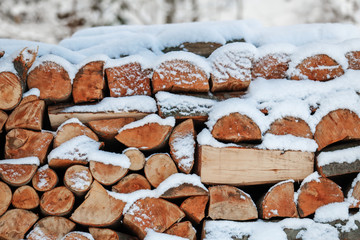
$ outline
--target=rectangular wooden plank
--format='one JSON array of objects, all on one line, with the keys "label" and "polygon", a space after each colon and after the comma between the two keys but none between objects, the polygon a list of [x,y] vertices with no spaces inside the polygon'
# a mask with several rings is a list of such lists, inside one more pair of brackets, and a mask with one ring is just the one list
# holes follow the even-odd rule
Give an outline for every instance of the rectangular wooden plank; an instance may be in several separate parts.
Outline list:
[{"label": "rectangular wooden plank", "polygon": [[212,184],[250,185],[273,183],[289,179],[302,180],[314,171],[314,153],[309,152],[293,151],[266,150],[235,147],[218,148],[210,146],[199,146],[198,159],[198,173],[203,183]]}]

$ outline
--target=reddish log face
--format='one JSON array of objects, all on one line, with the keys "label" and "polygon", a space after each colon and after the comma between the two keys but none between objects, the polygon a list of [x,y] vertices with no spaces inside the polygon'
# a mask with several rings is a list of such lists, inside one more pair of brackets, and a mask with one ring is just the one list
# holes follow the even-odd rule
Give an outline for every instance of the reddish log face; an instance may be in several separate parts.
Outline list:
[{"label": "reddish log face", "polygon": [[267,55],[259,59],[254,65],[252,70],[252,74],[254,78],[261,77],[267,79],[281,79],[286,78],[286,72],[288,69],[288,63],[290,59],[288,55],[284,54],[274,54],[272,55]]},{"label": "reddish log face", "polygon": [[276,135],[285,135],[290,134],[299,137],[308,138],[312,139],[313,135],[309,126],[305,121],[299,118],[291,117],[283,117],[285,118],[278,119],[276,120],[272,123],[268,132],[269,133]]},{"label": "reddish log face", "polygon": [[118,133],[119,129],[128,124],[136,120],[135,118],[118,118],[116,119],[111,119],[101,120],[91,121],[88,123],[90,128],[101,138],[105,139],[106,140],[113,140]]},{"label": "reddish log face", "polygon": [[54,62],[46,61],[37,67],[32,70],[28,75],[27,79],[27,83],[29,88],[38,88],[40,91],[40,98],[52,102],[60,102],[68,100],[71,96],[72,89],[71,80],[69,77],[69,75],[63,67]]},{"label": "reddish log face", "polygon": [[96,180],[100,183],[107,186],[115,184],[117,182],[127,174],[128,170],[127,168],[123,168],[120,166],[115,166],[110,164],[106,164],[99,162],[94,161],[90,161],[89,167],[91,172],[91,173]]},{"label": "reddish log face", "polygon": [[160,66],[156,69],[154,71],[152,79],[153,93],[160,91],[179,92],[209,92],[209,85],[208,78],[203,70],[197,66],[187,61],[181,60],[169,60],[171,61],[166,61],[160,64]]},{"label": "reddish log face", "polygon": [[9,72],[1,72],[0,75],[0,110],[11,110],[17,106],[20,102],[22,97],[23,89],[21,82],[18,76],[13,73]]},{"label": "reddish log face", "polygon": [[133,173],[127,176],[120,180],[117,184],[112,187],[112,191],[119,193],[130,193],[138,190],[145,189],[151,189],[151,185],[150,184],[145,177],[141,176],[143,175]]},{"label": "reddish log face", "polygon": [[158,187],[160,183],[173,174],[177,173],[178,172],[175,164],[169,155],[165,154],[153,154],[147,161],[144,169],[145,175],[148,180],[153,187]]},{"label": "reddish log face", "polygon": [[261,133],[260,129],[256,123],[250,118],[244,115],[237,113],[232,113],[219,119],[214,126],[211,132],[214,138],[221,141],[228,142],[232,142],[237,143],[245,141],[252,141],[261,140]]},{"label": "reddish log face", "polygon": [[318,151],[329,145],[340,141],[347,140],[356,140],[360,139],[360,119],[357,114],[346,109],[339,109],[329,113],[325,116],[321,120],[316,127],[316,132],[315,130],[314,138],[318,145]]},{"label": "reddish log face", "polygon": [[7,120],[8,116],[4,111],[0,110],[0,133],[2,133],[3,126],[4,126]]},{"label": "reddish log face", "polygon": [[74,79],[73,86],[73,99],[75,104],[80,103],[97,101],[104,98],[104,91],[106,85],[103,72],[104,61],[94,61],[87,64],[80,68],[76,75]]},{"label": "reddish log face", "polygon": [[39,204],[39,197],[37,193],[33,187],[26,185],[20,187],[15,190],[13,195],[12,204],[15,208],[22,209],[30,210],[36,208]]},{"label": "reddish log face", "polygon": [[313,56],[309,57],[302,61],[297,67],[299,74],[295,74],[291,76],[291,79],[296,80],[307,79],[317,81],[325,81],[333,79],[340,76],[344,74],[343,68],[333,59],[328,56],[323,54]]},{"label": "reddish log face", "polygon": [[132,62],[124,65],[105,69],[106,74],[111,97],[117,97],[139,95],[151,95],[150,79],[152,70],[150,69],[143,69],[140,63]]},{"label": "reddish log face", "polygon": [[0,181],[0,196],[1,194],[0,203],[0,216],[4,214],[8,208],[11,202],[12,198],[12,192],[9,186],[5,183]]},{"label": "reddish log face", "polygon": [[41,211],[45,214],[47,215],[62,216],[66,215],[70,213],[73,207],[75,200],[73,193],[63,186],[61,186],[44,193],[41,198],[40,205]]},{"label": "reddish log face", "polygon": [[74,165],[66,169],[66,171],[64,177],[64,185],[71,191],[80,196],[84,194],[89,190],[92,183],[93,179],[92,175],[88,167],[80,165]]},{"label": "reddish log face", "polygon": [[160,196],[163,198],[168,199],[172,199],[183,198],[193,196],[199,196],[208,195],[208,192],[204,189],[200,187],[185,183],[177,187],[171,188],[169,189]]},{"label": "reddish log face", "polygon": [[356,200],[357,200],[357,203],[351,205],[350,207],[353,208],[360,208],[360,181],[358,181],[352,189],[353,190],[351,196],[347,196],[349,197],[347,198],[352,197]]},{"label": "reddish log face", "polygon": [[31,180],[35,173],[38,167],[36,165],[16,164],[1,164],[0,167],[0,176],[3,181],[12,186],[18,187],[26,184]]},{"label": "reddish log face", "polygon": [[185,200],[181,205],[180,207],[191,221],[196,224],[200,224],[200,223],[205,216],[206,205],[207,205],[209,198],[209,196],[193,196],[195,197],[190,197]]},{"label": "reddish log face", "polygon": [[358,70],[360,70],[360,51],[353,51],[346,53],[345,57],[348,59],[349,69]]},{"label": "reddish log face", "polygon": [[129,148],[125,150],[124,151],[123,153],[130,159],[131,165],[130,164],[129,170],[136,171],[138,171],[144,168],[146,160],[144,154],[139,150],[135,148]]},{"label": "reddish log face", "polygon": [[196,240],[196,231],[193,227],[191,223],[188,221],[184,221],[186,222],[182,222],[174,224],[172,227],[165,231],[167,232],[164,233],[177,236],[191,240]]},{"label": "reddish log face", "polygon": [[43,192],[48,191],[54,188],[58,182],[58,177],[55,171],[50,168],[46,168],[42,167],[43,168],[39,168],[32,179],[32,184],[34,188],[38,191]]},{"label": "reddish log face", "polygon": [[63,237],[62,240],[92,240],[92,236],[90,239],[89,233],[72,232],[71,232],[67,234],[65,234],[67,235]]},{"label": "reddish log face", "polygon": [[82,125],[78,123],[70,123],[63,125],[61,129],[58,129],[57,133],[54,139],[53,146],[55,148],[59,146],[63,143],[69,140],[78,136],[85,135],[95,140],[95,141],[99,141],[99,140],[96,134],[89,128],[84,125]]}]

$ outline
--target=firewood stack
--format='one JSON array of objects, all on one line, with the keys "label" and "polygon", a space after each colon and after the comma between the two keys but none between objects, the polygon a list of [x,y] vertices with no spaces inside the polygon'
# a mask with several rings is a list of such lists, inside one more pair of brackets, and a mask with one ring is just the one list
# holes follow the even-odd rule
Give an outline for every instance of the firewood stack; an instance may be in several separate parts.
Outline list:
[{"label": "firewood stack", "polygon": [[[83,239],[87,240],[126,239],[238,239],[262,239],[257,229],[261,229],[265,237],[271,227],[280,236],[295,240],[316,233],[330,240],[333,233],[340,239],[360,239],[360,215],[356,212],[360,205],[360,157],[360,81],[360,40],[351,43],[317,44],[298,47],[288,44],[273,44],[258,46],[243,42],[218,44],[211,42],[185,42],[181,45],[163,50],[177,50],[162,54],[136,54],[112,60],[103,55],[94,55],[74,64],[61,56],[47,54],[39,56],[37,48],[26,48],[14,55],[4,55],[0,60],[0,155],[0,221],[0,239]],[[196,53],[180,51],[184,47]],[[333,220],[325,215],[333,211]]]}]

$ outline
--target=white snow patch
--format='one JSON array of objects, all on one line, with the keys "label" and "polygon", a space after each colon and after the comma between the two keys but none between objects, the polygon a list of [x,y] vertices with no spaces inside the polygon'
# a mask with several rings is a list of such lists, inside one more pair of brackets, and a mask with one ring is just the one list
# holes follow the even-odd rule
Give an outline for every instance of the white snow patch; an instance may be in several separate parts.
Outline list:
[{"label": "white snow patch", "polygon": [[31,88],[30,90],[24,93],[23,94],[23,98],[34,95],[34,96],[39,97],[40,97],[40,90],[37,88]]},{"label": "white snow patch", "polygon": [[35,165],[39,166],[40,164],[39,158],[34,156],[30,157],[27,157],[14,159],[10,159],[0,160],[0,165],[4,164],[8,164],[25,165]]},{"label": "white snow patch", "polygon": [[195,136],[191,133],[188,134],[182,137],[180,136],[175,138],[171,143],[172,146],[174,150],[173,153],[176,157],[176,158],[180,160],[178,164],[181,167],[185,169],[190,169],[194,163],[195,145],[196,144],[194,138]]},{"label": "white snow patch", "polygon": [[315,152],[318,147],[317,143],[312,139],[300,137],[297,137],[289,134],[285,135],[276,135],[268,133],[263,136],[263,138],[262,143],[255,147],[262,149],[283,150],[285,151],[290,150],[294,151],[311,152]]},{"label": "white snow patch", "polygon": [[125,130],[131,129],[143,126],[147,124],[154,123],[161,125],[174,127],[175,125],[175,118],[173,117],[169,117],[164,119],[159,116],[160,115],[155,114],[151,114],[141,119],[130,123],[124,126],[118,131],[119,133]]},{"label": "white snow patch", "polygon": [[330,222],[338,220],[342,220],[344,221],[348,219],[349,219],[349,203],[345,202],[335,202],[337,203],[332,203],[319,207],[316,211],[314,217],[314,221],[323,223]]},{"label": "white snow patch", "polygon": [[354,179],[352,182],[351,187],[347,194],[347,196],[345,200],[347,202],[350,204],[355,206],[356,205],[359,203],[360,199],[355,199],[353,195],[353,192],[356,185],[360,180],[360,172]]},{"label": "white snow patch", "polygon": [[77,70],[78,70],[83,67],[87,64],[93,62],[101,61],[105,63],[109,60],[109,57],[107,55],[101,54],[97,54],[99,55],[93,55],[89,57],[84,58],[83,60],[74,66]]},{"label": "white snow patch", "polygon": [[108,165],[119,166],[123,168],[127,169],[129,168],[131,164],[130,160],[125,154],[121,154],[117,153],[109,152],[98,150],[97,150],[89,153],[88,157],[89,161],[94,161],[103,163]]},{"label": "white snow patch", "polygon": [[350,148],[333,151],[325,152],[321,152],[317,157],[317,162],[318,166],[324,166],[333,163],[353,163],[358,160],[360,160],[360,146],[355,146],[357,147],[352,147]]},{"label": "white snow patch", "polygon": [[200,145],[205,145],[214,147],[218,148],[227,147],[240,147],[240,145],[238,145],[230,143],[224,143],[220,142],[214,138],[208,129],[204,128],[197,136],[197,143]]},{"label": "white snow patch", "polygon": [[139,63],[143,69],[153,68],[153,65],[156,60],[156,56],[152,53],[148,52],[146,52],[142,54],[138,54],[125,57],[116,59],[109,59],[107,60],[105,66],[104,64],[104,69],[117,67],[120,66],[131,63]]},{"label": "white snow patch", "polygon": [[290,56],[295,52],[297,48],[293,45],[288,43],[270,43],[272,44],[268,44],[260,46],[257,50],[257,59],[263,58],[264,57],[268,55],[270,55],[276,58],[280,57],[286,62],[290,60]]},{"label": "white snow patch", "polygon": [[77,172],[73,175],[71,177],[69,180],[70,184],[71,183],[70,187],[73,189],[80,190],[84,190],[88,188],[91,184],[91,178],[88,176],[89,172],[90,171],[85,170],[81,170],[83,171]]}]

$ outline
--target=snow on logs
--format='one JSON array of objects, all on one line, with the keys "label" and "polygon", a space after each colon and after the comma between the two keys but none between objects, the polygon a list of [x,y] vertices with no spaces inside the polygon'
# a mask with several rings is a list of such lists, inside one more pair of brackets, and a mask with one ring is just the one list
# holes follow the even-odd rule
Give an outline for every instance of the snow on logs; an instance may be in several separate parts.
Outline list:
[{"label": "snow on logs", "polygon": [[40,163],[39,159],[36,157],[25,157],[27,158],[9,159],[0,161],[0,177],[3,181],[11,186],[18,187],[26,184],[31,181],[32,178],[36,172]]}]

